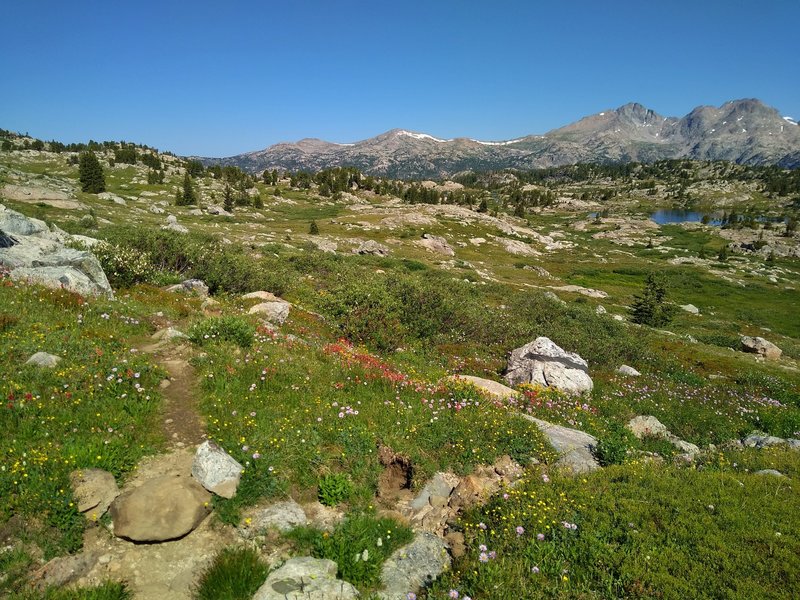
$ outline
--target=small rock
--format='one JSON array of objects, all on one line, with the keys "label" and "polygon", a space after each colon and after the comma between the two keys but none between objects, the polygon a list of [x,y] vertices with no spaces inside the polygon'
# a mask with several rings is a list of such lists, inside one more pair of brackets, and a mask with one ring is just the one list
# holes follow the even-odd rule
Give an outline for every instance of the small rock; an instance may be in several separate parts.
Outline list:
[{"label": "small rock", "polygon": [[158,331],[151,336],[152,339],[159,341],[170,341],[174,339],[188,339],[188,336],[179,330],[175,328],[171,327],[166,328]]},{"label": "small rock", "polygon": [[450,532],[445,536],[445,540],[449,546],[452,556],[457,559],[464,555],[466,550],[464,534],[460,532]]},{"label": "small rock", "polygon": [[743,440],[743,445],[746,447],[754,447],[760,449],[762,448],[780,445],[787,444],[787,440],[774,436],[753,432]]},{"label": "small rock", "polygon": [[258,299],[267,302],[277,302],[282,300],[271,292],[265,291],[255,291],[250,293],[244,294],[241,298],[245,300]]},{"label": "small rock", "polygon": [[624,375],[636,377],[641,376],[641,373],[633,367],[622,364],[617,370],[618,373]]},{"label": "small rock", "polygon": [[319,559],[308,557],[291,558],[281,567],[270,574],[265,582],[256,593],[252,600],[350,600],[358,597],[359,593],[351,584],[336,578],[338,568],[336,563],[327,559]]},{"label": "small rock", "polygon": [[97,556],[90,552],[83,552],[75,555],[54,558],[33,574],[32,579],[35,588],[41,591],[49,587],[61,587],[73,582],[87,575],[97,562]]},{"label": "small rock", "polygon": [[626,426],[638,440],[648,436],[664,438],[670,435],[670,433],[666,426],[661,423],[656,417],[650,415],[646,416],[637,416],[630,420]]},{"label": "small rock", "polygon": [[113,474],[101,469],[91,468],[73,471],[70,475],[71,486],[78,505],[78,511],[82,513],[89,513],[91,520],[97,520],[107,512],[114,499],[119,495],[120,491]]},{"label": "small rock", "polygon": [[209,290],[208,286],[200,279],[187,279],[180,283],[167,287],[165,291],[176,293],[196,294],[204,298],[208,296]]},{"label": "small rock", "polygon": [[695,315],[699,315],[700,311],[697,307],[692,304],[688,304],[684,305],[680,305],[680,308],[685,311],[691,314]]},{"label": "small rock", "polygon": [[198,447],[192,466],[192,476],[209,491],[225,498],[232,498],[236,493],[244,467],[216,444],[210,441],[206,441]]},{"label": "small rock", "polygon": [[418,510],[430,504],[432,496],[449,497],[459,481],[458,477],[450,473],[437,472],[426,484],[414,500],[410,503],[410,507],[414,510]]},{"label": "small rock", "polygon": [[494,398],[501,399],[506,399],[518,396],[519,392],[507,386],[495,381],[486,379],[479,377],[467,375],[454,375],[448,377],[447,380],[455,382],[465,382],[470,384],[477,388],[482,392]]},{"label": "small rock", "polygon": [[786,478],[786,475],[777,470],[771,469],[762,469],[754,473],[755,475],[766,476],[772,476],[780,478]]},{"label": "small rock", "polygon": [[449,503],[450,507],[456,510],[461,510],[470,508],[480,503],[484,496],[485,485],[484,480],[476,475],[468,475],[462,479],[453,491]]},{"label": "small rock", "polygon": [[555,464],[556,467],[564,468],[574,474],[589,472],[601,468],[594,455],[594,451],[597,445],[597,439],[585,432],[553,424],[522,413],[521,417],[534,423],[545,436],[559,455],[558,459]]},{"label": "small rock", "polygon": [[455,254],[454,250],[448,243],[446,239],[442,237],[429,234],[423,234],[422,239],[417,242],[418,245],[428,250],[428,251],[449,256],[454,256]]},{"label": "small rock", "polygon": [[61,357],[44,352],[36,352],[26,361],[25,365],[33,365],[42,368],[53,368],[61,361]]},{"label": "small rock", "polygon": [[604,306],[600,305],[598,305],[595,310],[596,314],[599,315],[603,315],[607,313],[607,311]]}]

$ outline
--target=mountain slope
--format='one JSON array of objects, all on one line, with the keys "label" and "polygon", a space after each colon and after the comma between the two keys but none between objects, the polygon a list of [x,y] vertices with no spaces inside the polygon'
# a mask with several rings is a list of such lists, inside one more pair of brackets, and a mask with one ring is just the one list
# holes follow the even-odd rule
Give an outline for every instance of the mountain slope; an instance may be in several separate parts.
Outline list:
[{"label": "mountain slope", "polygon": [[541,135],[532,135],[508,141],[486,142],[465,138],[442,140],[427,134],[395,129],[373,138],[350,144],[338,144],[315,139],[305,139],[295,143],[279,143],[263,150],[221,159],[201,158],[206,164],[235,165],[252,172],[270,169],[313,171],[336,166],[354,166],[369,174],[405,178],[445,177],[460,171],[511,168],[526,169],[584,162],[649,161],[670,158],[687,158],[731,161],[750,165],[775,164],[787,168],[800,167],[800,127],[792,120],[781,116],[778,111],[753,98],[728,102],[720,107],[699,106],[682,118],[665,117],[639,104],[633,103],[585,117],[576,122]]}]

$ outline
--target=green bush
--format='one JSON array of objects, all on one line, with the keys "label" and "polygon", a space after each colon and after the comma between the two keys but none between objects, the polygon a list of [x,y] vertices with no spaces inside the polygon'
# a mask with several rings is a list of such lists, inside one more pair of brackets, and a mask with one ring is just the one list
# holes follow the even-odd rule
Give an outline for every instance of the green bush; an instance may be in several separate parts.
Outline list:
[{"label": "green bush", "polygon": [[612,424],[607,434],[599,438],[595,452],[601,465],[605,466],[612,465],[624,464],[628,451],[634,443],[633,435],[623,426],[616,424]]},{"label": "green bush", "polygon": [[243,348],[247,348],[251,346],[254,340],[255,328],[252,323],[243,317],[233,316],[223,316],[221,317],[211,317],[194,324],[189,331],[189,337],[191,341],[199,345],[222,341],[231,342]]},{"label": "green bush", "polygon": [[114,244],[110,244],[106,242],[100,242],[89,249],[98,259],[112,287],[126,288],[138,283],[146,283],[152,281],[154,275],[154,271],[149,254]]},{"label": "green bush", "polygon": [[325,476],[320,480],[318,488],[318,498],[321,503],[326,506],[334,506],[348,500],[352,492],[352,485],[347,475],[340,473],[333,473]]},{"label": "green bush", "polygon": [[250,548],[226,548],[215,557],[212,563],[201,575],[194,593],[194,599],[199,600],[249,600],[263,583],[266,579],[269,569],[261,560],[257,551]]}]

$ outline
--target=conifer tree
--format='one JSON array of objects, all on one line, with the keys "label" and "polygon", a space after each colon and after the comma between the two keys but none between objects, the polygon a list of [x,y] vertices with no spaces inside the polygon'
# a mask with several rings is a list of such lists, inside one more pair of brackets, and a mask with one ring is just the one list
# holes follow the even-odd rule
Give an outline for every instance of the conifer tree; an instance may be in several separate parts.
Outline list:
[{"label": "conifer tree", "polygon": [[88,151],[80,154],[79,165],[79,175],[82,191],[95,194],[103,192],[106,190],[104,174],[102,167],[94,152]]},{"label": "conifer tree", "polygon": [[309,227],[309,234],[314,235],[318,235],[319,233],[319,228],[315,220],[312,220]]},{"label": "conifer tree", "polygon": [[197,204],[197,194],[192,183],[192,178],[188,170],[187,170],[184,177],[182,195],[182,205],[192,205]]},{"label": "conifer tree", "polygon": [[223,191],[223,209],[229,212],[233,212],[235,203],[234,198],[233,190],[227,182]]},{"label": "conifer tree", "polygon": [[674,307],[668,304],[666,300],[667,293],[666,282],[663,274],[652,272],[647,276],[642,293],[635,296],[635,300],[631,308],[632,322],[657,327],[665,325],[671,321],[674,314]]}]

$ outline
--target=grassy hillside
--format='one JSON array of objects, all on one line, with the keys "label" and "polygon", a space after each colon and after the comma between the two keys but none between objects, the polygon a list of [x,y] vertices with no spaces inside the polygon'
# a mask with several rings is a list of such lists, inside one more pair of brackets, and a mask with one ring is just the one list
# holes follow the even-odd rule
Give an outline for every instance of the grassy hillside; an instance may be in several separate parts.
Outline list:
[{"label": "grassy hillside", "polygon": [[[98,149],[109,195],[81,193],[73,153],[24,150],[14,137],[15,150],[0,153],[0,191],[3,205],[74,233],[106,241],[96,249],[117,295],[109,301],[0,280],[0,391],[3,395],[0,450],[0,597],[37,597],[28,584],[31,573],[51,557],[78,552],[100,524],[79,514],[68,477],[76,469],[102,468],[124,483],[135,477],[142,459],[174,449],[165,417],[165,367],[142,349],[168,324],[186,333],[198,418],[206,434],[246,467],[236,497],[213,500],[215,524],[242,526],[250,507],[286,497],[312,502],[327,488],[349,519],[331,534],[301,530],[269,540],[290,554],[303,552],[337,558],[341,575],[368,595],[379,590],[376,573],[352,561],[351,544],[373,542],[395,526],[398,541],[410,535],[379,493],[386,467],[381,451],[402,457],[415,492],[439,470],[465,476],[507,454],[526,469],[521,483],[462,513],[449,527],[464,535],[464,553],[420,598],[791,598],[800,570],[799,452],[782,447],[755,449],[733,444],[755,430],[784,438],[800,437],[800,294],[800,263],[790,255],[798,238],[758,221],[742,227],[657,225],[645,219],[653,209],[673,204],[682,173],[648,172],[635,176],[543,174],[544,180],[495,185],[491,176],[468,181],[473,206],[404,203],[397,198],[409,185],[395,182],[321,195],[319,185],[281,177],[274,183],[205,171],[193,179],[199,205],[174,206],[188,164],[160,154],[164,183],[147,183],[150,165],[115,163],[113,148]],[[457,372],[501,381],[509,351],[543,335],[587,360],[595,386],[590,396],[575,398],[550,389],[529,388],[514,402],[489,401],[474,388],[443,379]],[[793,195],[764,196],[769,176],[734,177],[719,165],[686,162],[688,195],[713,210],[793,215]],[[537,428],[519,412],[588,432],[599,439],[605,469],[571,478],[552,468],[557,454]],[[663,273],[675,318],[660,329],[631,323],[630,308],[650,272]],[[636,415],[654,415],[674,434],[704,450],[692,463],[662,439],[632,437],[623,426]],[[274,328],[248,312],[256,302],[241,295],[267,289],[293,304],[287,323]],[[716,260],[719,249],[745,235],[787,245],[787,257],[732,250],[727,261]],[[739,351],[739,334],[764,336],[784,349],[781,361],[765,361]],[[556,199],[548,205],[525,205],[519,217],[513,199],[523,185],[541,186]],[[216,304],[163,289],[190,276],[205,281]],[[247,194],[227,217],[208,213],[208,205],[222,205],[227,185]],[[119,587],[92,588],[88,579],[75,597],[122,598],[129,592]],[[223,554],[202,585],[219,585],[238,561]],[[52,371],[23,364],[37,350],[62,357]],[[428,250],[422,234],[444,237],[453,254]],[[386,247],[386,255],[354,254],[369,239]],[[623,362],[643,372],[638,379],[616,373]],[[188,233],[162,230],[170,213]],[[234,555],[256,566],[269,552],[261,545],[258,556]],[[699,316],[676,308],[687,303],[700,308]],[[773,468],[786,477],[753,474]],[[477,212],[479,198],[487,199],[487,212]]]}]

